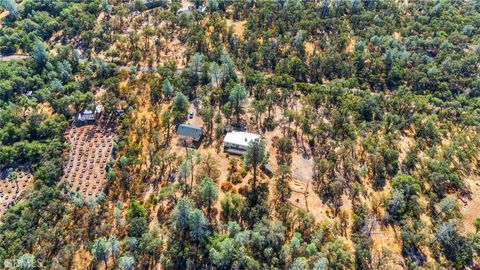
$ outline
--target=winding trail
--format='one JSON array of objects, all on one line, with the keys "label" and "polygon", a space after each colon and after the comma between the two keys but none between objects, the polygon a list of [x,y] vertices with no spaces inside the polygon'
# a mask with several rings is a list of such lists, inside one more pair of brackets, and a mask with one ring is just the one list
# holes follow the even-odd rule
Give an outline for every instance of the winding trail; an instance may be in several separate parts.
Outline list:
[{"label": "winding trail", "polygon": [[0,54],[0,61],[19,61],[32,58],[31,57],[31,56],[20,54],[14,54],[16,55],[2,56]]}]

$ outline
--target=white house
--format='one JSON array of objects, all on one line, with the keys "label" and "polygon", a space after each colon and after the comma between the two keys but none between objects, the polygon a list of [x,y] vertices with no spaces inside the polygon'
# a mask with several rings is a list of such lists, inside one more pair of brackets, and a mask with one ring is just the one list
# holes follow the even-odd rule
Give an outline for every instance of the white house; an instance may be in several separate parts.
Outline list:
[{"label": "white house", "polygon": [[261,136],[260,135],[246,132],[238,131],[233,131],[227,133],[224,139],[224,151],[227,152],[237,154],[244,154],[246,151],[248,147],[249,143],[255,140],[260,140]]}]

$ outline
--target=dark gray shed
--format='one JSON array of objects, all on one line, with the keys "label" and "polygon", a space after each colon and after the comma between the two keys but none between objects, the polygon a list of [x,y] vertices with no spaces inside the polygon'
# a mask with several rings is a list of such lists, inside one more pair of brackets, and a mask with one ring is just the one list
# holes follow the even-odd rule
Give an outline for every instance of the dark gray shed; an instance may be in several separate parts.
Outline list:
[{"label": "dark gray shed", "polygon": [[191,138],[195,141],[199,141],[202,135],[202,129],[203,128],[192,125],[186,124],[180,124],[177,130],[177,135],[182,138]]}]

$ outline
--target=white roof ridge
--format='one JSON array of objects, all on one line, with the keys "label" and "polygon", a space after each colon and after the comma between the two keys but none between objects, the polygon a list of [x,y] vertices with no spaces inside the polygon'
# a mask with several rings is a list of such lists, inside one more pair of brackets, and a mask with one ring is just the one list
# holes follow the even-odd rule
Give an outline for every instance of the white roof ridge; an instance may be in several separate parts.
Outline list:
[{"label": "white roof ridge", "polygon": [[258,134],[257,134],[241,131],[230,131],[232,132],[228,132],[224,138],[224,143],[230,143],[244,146],[248,146],[249,143],[254,140],[260,139],[262,137]]}]

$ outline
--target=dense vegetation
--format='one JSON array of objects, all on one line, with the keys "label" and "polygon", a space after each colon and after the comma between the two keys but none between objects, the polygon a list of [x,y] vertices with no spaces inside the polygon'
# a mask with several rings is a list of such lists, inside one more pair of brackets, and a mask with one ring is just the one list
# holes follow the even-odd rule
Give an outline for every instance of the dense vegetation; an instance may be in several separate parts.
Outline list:
[{"label": "dense vegetation", "polygon": [[[4,0],[3,5],[8,12],[0,29],[0,55],[25,54],[27,59],[0,61],[0,167],[2,171],[26,165],[34,170],[35,185],[0,220],[0,262],[14,263],[20,269],[49,268],[153,269],[159,265],[166,269],[463,269],[477,265],[480,252],[480,218],[472,225],[471,214],[463,212],[464,204],[478,196],[471,189],[478,181],[480,101],[480,1],[323,1],[314,3],[291,0],[265,1],[194,0],[189,11],[182,10],[184,2],[99,0],[78,1]],[[71,117],[94,102],[102,103],[106,115],[116,115],[117,151],[107,167],[108,184],[97,200],[85,200],[80,193],[70,193],[68,185],[60,181],[64,152],[63,136]],[[293,164],[300,157],[310,161],[308,184],[325,211],[320,216],[293,203],[292,179],[299,177]],[[205,134],[200,149],[175,146],[175,127],[188,119],[189,103],[198,103]],[[232,126],[264,135],[264,141],[252,143],[243,158],[221,154],[222,135]],[[272,178],[264,173],[266,163],[275,167]],[[382,236],[393,245],[380,245]]]}]

